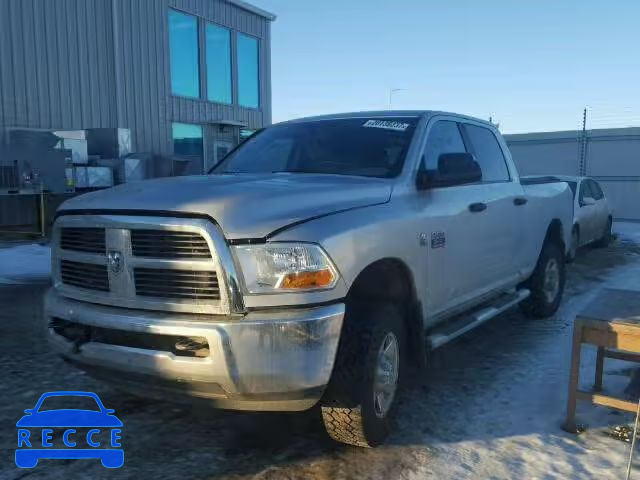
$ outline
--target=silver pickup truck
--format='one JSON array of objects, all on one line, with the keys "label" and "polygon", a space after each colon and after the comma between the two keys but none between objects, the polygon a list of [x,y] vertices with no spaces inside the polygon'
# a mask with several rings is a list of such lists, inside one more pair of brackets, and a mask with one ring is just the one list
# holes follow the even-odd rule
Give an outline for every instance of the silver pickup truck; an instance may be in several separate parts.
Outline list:
[{"label": "silver pickup truck", "polygon": [[388,432],[399,381],[408,367],[426,365],[428,353],[516,304],[531,317],[552,316],[562,299],[565,261],[572,226],[572,193],[565,182],[522,185],[504,139],[491,123],[460,115],[427,111],[387,111],[333,115],[289,121],[260,130],[232,152],[207,175],[150,180],[83,195],[65,202],[57,213],[53,237],[53,285],[45,300],[50,343],[66,360],[120,388],[149,397],[184,399],[202,398],[218,408],[303,411],[319,404],[329,436],[339,441],[367,447],[380,443]]}]

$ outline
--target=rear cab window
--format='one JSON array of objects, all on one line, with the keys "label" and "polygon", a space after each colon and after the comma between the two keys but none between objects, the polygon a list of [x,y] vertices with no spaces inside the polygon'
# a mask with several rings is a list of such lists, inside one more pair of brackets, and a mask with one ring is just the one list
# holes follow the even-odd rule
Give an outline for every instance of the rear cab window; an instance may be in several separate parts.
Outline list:
[{"label": "rear cab window", "polygon": [[463,130],[466,134],[468,141],[470,153],[473,154],[482,171],[482,183],[507,182],[511,180],[504,154],[495,135],[490,129],[469,123],[462,123]]}]

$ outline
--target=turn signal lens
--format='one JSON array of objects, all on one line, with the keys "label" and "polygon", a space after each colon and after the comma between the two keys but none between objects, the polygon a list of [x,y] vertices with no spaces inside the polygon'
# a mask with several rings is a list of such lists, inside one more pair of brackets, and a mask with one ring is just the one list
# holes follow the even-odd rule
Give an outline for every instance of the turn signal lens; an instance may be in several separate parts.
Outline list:
[{"label": "turn signal lens", "polygon": [[288,289],[306,289],[327,287],[333,283],[334,275],[331,270],[326,269],[319,271],[290,273],[285,275],[280,283],[279,288]]}]

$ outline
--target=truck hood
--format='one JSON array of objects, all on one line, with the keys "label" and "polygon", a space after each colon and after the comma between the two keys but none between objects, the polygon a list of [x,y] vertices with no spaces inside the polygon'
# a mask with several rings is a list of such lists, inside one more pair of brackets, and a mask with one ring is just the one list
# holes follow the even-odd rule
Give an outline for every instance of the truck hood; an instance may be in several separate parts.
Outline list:
[{"label": "truck hood", "polygon": [[389,202],[392,189],[391,181],[383,179],[332,175],[279,173],[273,174],[209,175],[165,178],[126,184],[109,189],[89,193],[66,201],[59,209],[60,214],[70,211],[102,211],[107,212],[126,211],[147,212],[152,215],[154,211],[205,215],[210,217],[218,223],[228,239],[261,238],[268,236],[272,232],[291,224],[345,210]]}]

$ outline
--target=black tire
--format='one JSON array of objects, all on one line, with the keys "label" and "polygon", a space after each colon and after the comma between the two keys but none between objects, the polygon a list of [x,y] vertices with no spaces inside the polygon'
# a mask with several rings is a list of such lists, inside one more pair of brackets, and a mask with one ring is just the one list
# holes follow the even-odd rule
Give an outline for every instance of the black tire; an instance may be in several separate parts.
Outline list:
[{"label": "black tire", "polygon": [[570,246],[566,256],[566,263],[572,263],[575,259],[577,255],[577,252],[579,248],[579,230],[577,225],[572,228],[572,234],[570,242]]},{"label": "black tire", "polygon": [[[524,286],[530,290],[531,294],[527,299],[520,303],[520,308],[526,315],[537,318],[544,318],[553,315],[559,307],[564,289],[565,279],[565,256],[560,246],[554,243],[547,241],[544,245],[535,269],[530,278],[525,282]],[[558,270],[558,286],[556,294],[550,298],[545,287],[546,283],[545,279],[547,270],[552,261],[556,263]]]},{"label": "black tire", "polygon": [[397,404],[397,382],[392,403],[386,414],[382,416],[377,415],[374,403],[374,376],[379,350],[383,342],[391,332],[397,340],[398,358],[397,378],[399,379],[403,368],[404,335],[403,318],[399,310],[393,304],[377,304],[365,305],[359,304],[346,307],[347,311],[331,380],[321,402],[321,408],[324,425],[329,436],[336,441],[362,447],[373,447],[383,442],[391,428],[391,420]]},{"label": "black tire", "polygon": [[613,219],[609,218],[606,226],[602,236],[598,241],[596,241],[594,245],[599,248],[603,248],[608,246],[612,239],[612,220]]}]

